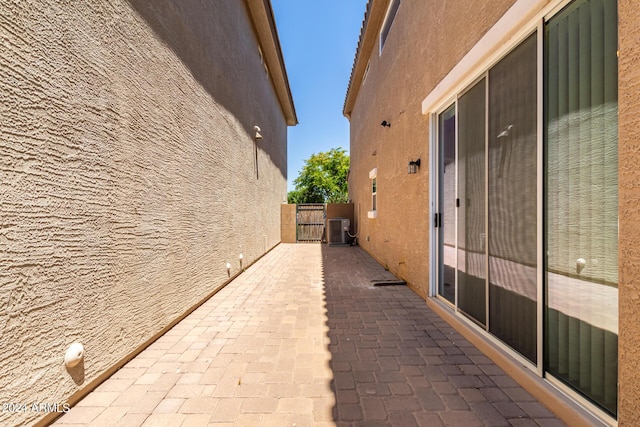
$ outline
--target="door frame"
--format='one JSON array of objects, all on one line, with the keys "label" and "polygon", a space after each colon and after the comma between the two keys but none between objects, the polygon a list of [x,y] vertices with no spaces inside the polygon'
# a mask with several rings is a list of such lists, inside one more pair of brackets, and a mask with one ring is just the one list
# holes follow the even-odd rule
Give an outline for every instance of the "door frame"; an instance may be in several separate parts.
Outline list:
[{"label": "door frame", "polygon": [[[457,313],[457,273],[455,274],[454,287],[454,302],[452,303],[438,293],[439,284],[444,275],[444,257],[441,242],[444,238],[442,230],[443,206],[440,206],[441,187],[442,183],[441,162],[442,148],[440,147],[439,134],[439,116],[452,106],[456,107],[454,112],[457,116],[457,95],[444,102],[442,107],[429,117],[430,139],[430,171],[434,171],[430,175],[430,199],[431,203],[430,220],[431,224],[429,236],[430,244],[430,277],[429,296],[434,297],[448,305]],[[456,120],[455,143],[455,164],[454,173],[456,198],[457,197],[458,177],[457,121]],[[457,254],[457,225],[454,229],[454,250]],[[458,212],[457,207],[454,211],[454,225],[458,223]],[[455,269],[457,272],[457,255],[455,261]]]}]

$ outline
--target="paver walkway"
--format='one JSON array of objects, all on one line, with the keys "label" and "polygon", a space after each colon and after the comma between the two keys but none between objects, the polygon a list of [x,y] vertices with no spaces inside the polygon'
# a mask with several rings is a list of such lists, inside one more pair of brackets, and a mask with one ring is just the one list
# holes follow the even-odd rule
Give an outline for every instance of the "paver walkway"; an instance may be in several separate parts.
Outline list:
[{"label": "paver walkway", "polygon": [[113,375],[57,421],[54,425],[131,426],[336,426],[349,425],[384,426],[558,426],[562,423],[425,305],[422,299],[404,286],[371,287],[371,280],[392,276],[358,247],[328,247],[324,245],[293,245],[281,244]]}]

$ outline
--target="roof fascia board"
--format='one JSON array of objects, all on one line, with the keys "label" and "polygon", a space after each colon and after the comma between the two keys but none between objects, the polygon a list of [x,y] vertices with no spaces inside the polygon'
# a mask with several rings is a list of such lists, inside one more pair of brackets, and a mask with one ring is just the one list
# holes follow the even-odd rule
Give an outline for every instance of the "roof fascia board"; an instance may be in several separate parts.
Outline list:
[{"label": "roof fascia board", "polygon": [[369,0],[365,14],[357,47],[349,83],[344,104],[343,111],[344,116],[350,119],[352,111],[360,89],[366,68],[368,62],[373,52],[377,52],[376,44],[390,0]]},{"label": "roof fascia board", "polygon": [[275,23],[272,6],[269,0],[245,0],[252,21],[263,52],[264,57],[277,95],[286,120],[287,125],[294,126],[298,123],[285,65]]}]

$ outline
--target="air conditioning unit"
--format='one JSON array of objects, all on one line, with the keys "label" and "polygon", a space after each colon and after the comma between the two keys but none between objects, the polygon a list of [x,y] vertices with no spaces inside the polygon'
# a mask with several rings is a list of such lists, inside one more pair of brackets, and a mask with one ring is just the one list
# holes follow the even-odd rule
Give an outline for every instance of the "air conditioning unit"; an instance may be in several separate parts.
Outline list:
[{"label": "air conditioning unit", "polygon": [[347,244],[347,231],[350,225],[350,220],[343,218],[334,218],[327,220],[327,241],[329,245],[341,245]]}]

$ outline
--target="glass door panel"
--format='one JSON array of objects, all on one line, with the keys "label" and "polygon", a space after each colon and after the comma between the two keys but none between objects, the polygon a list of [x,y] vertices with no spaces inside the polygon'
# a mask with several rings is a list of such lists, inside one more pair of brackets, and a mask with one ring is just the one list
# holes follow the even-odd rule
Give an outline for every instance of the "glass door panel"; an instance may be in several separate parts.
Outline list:
[{"label": "glass door panel", "polygon": [[459,98],[458,103],[458,231],[457,267],[458,271],[458,308],[463,312],[482,325],[486,325],[486,258],[485,189],[486,185],[485,172],[486,150],[486,84],[484,78]]},{"label": "glass door panel", "polygon": [[617,409],[618,274],[617,119],[617,0],[576,0],[546,24],[546,31],[545,120],[545,176],[546,302],[545,364],[548,372],[570,385],[615,416]]},{"label": "glass door panel", "polygon": [[489,193],[489,331],[532,362],[537,362],[537,35],[533,34],[512,51],[489,71],[489,166],[488,171]]},{"label": "glass door panel", "polygon": [[455,104],[453,104],[438,116],[439,168],[439,194],[438,207],[439,217],[438,240],[439,264],[438,294],[455,305],[455,276],[456,263],[455,246],[456,176],[456,127]]}]

